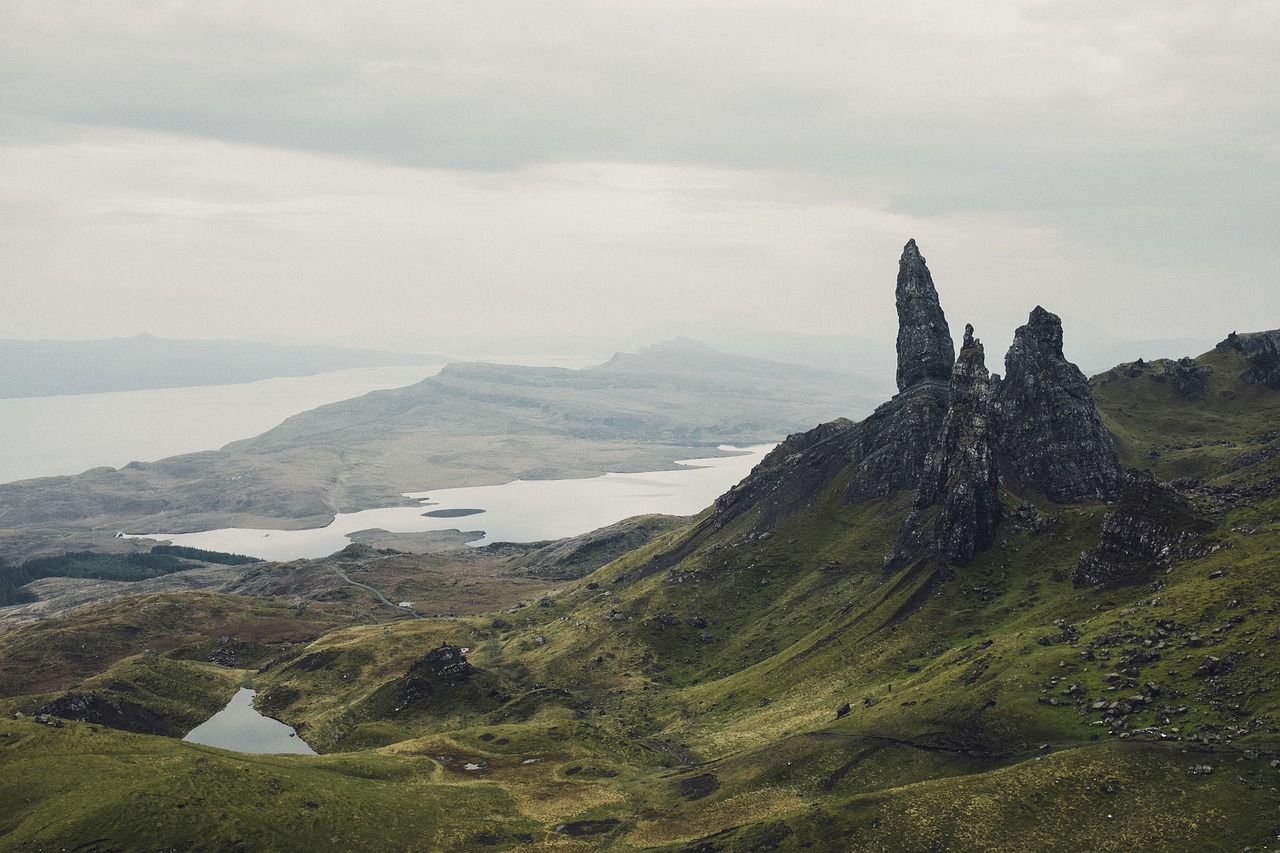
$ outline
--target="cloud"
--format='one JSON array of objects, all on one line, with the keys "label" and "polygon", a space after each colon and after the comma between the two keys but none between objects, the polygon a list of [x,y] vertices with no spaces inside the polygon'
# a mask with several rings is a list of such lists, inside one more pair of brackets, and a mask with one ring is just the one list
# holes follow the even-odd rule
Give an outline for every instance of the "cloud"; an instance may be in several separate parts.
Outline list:
[{"label": "cloud", "polygon": [[1280,106],[1267,87],[1280,70],[1280,4],[1270,0],[1217,3],[998,0],[975,7],[947,2],[611,2],[255,2],[6,0],[0,17],[0,144],[6,145],[0,243],[12,254],[7,286],[91,281],[138,297],[191,281],[181,300],[253,292],[264,316],[281,316],[307,292],[347,305],[353,325],[380,322],[351,308],[353,286],[364,303],[448,307],[453,327],[575,324],[597,330],[612,305],[646,328],[662,324],[655,299],[706,322],[737,294],[746,305],[787,289],[836,311],[787,307],[748,313],[755,324],[832,328],[842,312],[885,318],[865,305],[907,236],[916,236],[933,262],[951,266],[957,308],[978,316],[994,295],[1001,326],[1041,295],[1068,302],[1062,313],[1108,310],[1098,325],[1120,335],[1126,323],[1189,325],[1188,300],[1206,322],[1230,316],[1201,292],[1212,280],[1217,301],[1280,308],[1248,275],[1279,260],[1272,230],[1280,194]]}]

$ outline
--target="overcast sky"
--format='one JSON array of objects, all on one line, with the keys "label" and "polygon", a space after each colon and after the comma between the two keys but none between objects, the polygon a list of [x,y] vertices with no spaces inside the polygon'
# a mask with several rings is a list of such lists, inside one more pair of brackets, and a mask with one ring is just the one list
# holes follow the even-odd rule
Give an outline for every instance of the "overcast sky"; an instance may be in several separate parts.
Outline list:
[{"label": "overcast sky", "polygon": [[524,339],[567,353],[608,353],[675,336],[796,333],[894,338],[893,288],[901,246],[913,236],[928,260],[954,333],[973,322],[994,370],[1016,327],[1037,303],[1063,316],[1070,349],[1113,339],[1220,338],[1230,331],[1280,327],[1280,95],[1280,0],[991,0],[583,1],[0,0],[0,293],[0,338],[94,338],[137,335],[323,342],[447,353],[492,352]]}]

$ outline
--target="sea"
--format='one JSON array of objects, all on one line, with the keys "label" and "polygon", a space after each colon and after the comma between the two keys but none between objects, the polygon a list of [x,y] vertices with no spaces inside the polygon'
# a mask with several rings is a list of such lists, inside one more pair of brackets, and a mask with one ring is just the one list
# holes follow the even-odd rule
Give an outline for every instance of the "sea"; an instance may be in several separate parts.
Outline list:
[{"label": "sea", "polygon": [[184,453],[218,449],[231,442],[260,435],[293,414],[377,390],[411,385],[439,372],[443,365],[428,365],[353,369],[302,377],[277,378],[241,384],[38,397],[0,399],[0,483],[31,478],[77,474],[96,467],[120,468],[132,461],[148,462]]}]

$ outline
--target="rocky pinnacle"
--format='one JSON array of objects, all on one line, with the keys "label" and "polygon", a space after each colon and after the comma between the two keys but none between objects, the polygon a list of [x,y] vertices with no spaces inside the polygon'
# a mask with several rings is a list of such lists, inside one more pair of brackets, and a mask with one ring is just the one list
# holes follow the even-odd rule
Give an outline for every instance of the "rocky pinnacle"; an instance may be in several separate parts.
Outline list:
[{"label": "rocky pinnacle", "polygon": [[1063,333],[1060,318],[1038,306],[1031,313],[1027,324],[1018,328],[1005,360],[1006,374],[998,392],[1001,414],[1000,437],[1004,473],[1008,475],[1007,485],[1013,489],[1036,488],[1057,503],[1067,503],[1115,497],[1123,474],[1110,436],[1097,411],[1085,375],[1063,355]]},{"label": "rocky pinnacle", "polygon": [[949,381],[956,356],[953,341],[928,268],[913,239],[907,242],[900,259],[896,290],[896,303],[899,325],[897,340],[898,363],[896,377],[899,391],[905,391],[925,380]]}]

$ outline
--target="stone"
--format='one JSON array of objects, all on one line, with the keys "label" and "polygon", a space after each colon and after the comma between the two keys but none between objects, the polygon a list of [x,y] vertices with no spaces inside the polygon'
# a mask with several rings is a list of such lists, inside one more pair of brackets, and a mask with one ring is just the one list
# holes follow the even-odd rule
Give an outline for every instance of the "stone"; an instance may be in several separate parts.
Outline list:
[{"label": "stone", "polygon": [[1190,505],[1171,485],[1161,482],[1148,472],[1130,470],[1125,475],[1115,507],[1104,517],[1099,547],[1082,553],[1071,573],[1074,586],[1113,585],[1146,580],[1157,568],[1170,566],[1181,544],[1197,537],[1209,524],[1197,516]]},{"label": "stone", "polygon": [[926,381],[948,382],[955,359],[954,344],[927,265],[914,240],[910,239],[905,246],[900,261],[895,295],[899,326],[897,338],[897,386],[900,392]]},{"label": "stone", "polygon": [[1030,315],[1027,323],[1016,330],[1014,340],[1005,357],[1005,376],[999,387],[1001,468],[1007,486],[1017,494],[1029,489],[1039,491],[1056,503],[1076,503],[1087,500],[1112,499],[1119,490],[1123,474],[1112,440],[1097,411],[1086,376],[1063,355],[1063,334],[1060,318],[1037,305]]},{"label": "stone", "polygon": [[1217,345],[1217,350],[1234,349],[1244,356],[1247,366],[1241,377],[1246,383],[1263,385],[1274,390],[1280,390],[1280,329],[1262,332],[1238,334],[1234,331],[1223,341]]},{"label": "stone", "polygon": [[446,642],[432,650],[411,665],[397,684],[395,712],[402,711],[412,703],[429,695],[438,689],[469,681],[478,672],[467,660],[462,649]]},{"label": "stone", "polygon": [[949,565],[964,566],[994,542],[996,530],[1002,517],[996,432],[998,421],[994,389],[985,364],[982,343],[974,337],[972,325],[966,325],[963,347],[952,372],[949,388],[949,405],[933,447],[926,456],[912,511],[902,524],[893,562],[908,561],[932,549]]},{"label": "stone", "polygon": [[1162,375],[1170,384],[1179,396],[1189,399],[1203,399],[1208,390],[1209,378],[1214,370],[1209,365],[1199,366],[1192,358],[1184,357],[1176,361],[1170,360],[1162,360],[1164,371]]}]

